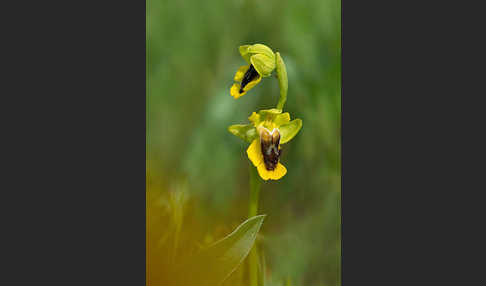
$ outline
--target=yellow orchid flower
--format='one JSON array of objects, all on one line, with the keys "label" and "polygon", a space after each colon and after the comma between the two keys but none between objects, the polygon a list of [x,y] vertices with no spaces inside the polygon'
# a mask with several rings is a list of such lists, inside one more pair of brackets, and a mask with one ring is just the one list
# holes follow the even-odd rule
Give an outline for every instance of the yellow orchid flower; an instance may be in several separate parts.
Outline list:
[{"label": "yellow orchid flower", "polygon": [[259,83],[263,77],[269,77],[276,66],[276,57],[272,50],[268,47],[262,44],[255,44],[253,45],[245,45],[239,47],[239,51],[244,60],[248,63],[248,65],[242,66],[238,69],[234,77],[234,81],[237,81],[232,86],[229,93],[236,99],[242,96]]},{"label": "yellow orchid flower", "polygon": [[252,124],[244,125],[233,125],[228,128],[230,132],[248,142],[251,143],[247,150],[248,157],[254,166],[256,167],[261,178],[265,180],[277,180],[283,177],[288,172],[284,165],[280,163],[281,147],[280,145],[288,142],[298,133],[302,126],[302,119],[295,119],[291,121],[289,113],[284,113],[279,109],[270,109],[268,110],[262,110],[258,112],[253,112],[249,119]]}]

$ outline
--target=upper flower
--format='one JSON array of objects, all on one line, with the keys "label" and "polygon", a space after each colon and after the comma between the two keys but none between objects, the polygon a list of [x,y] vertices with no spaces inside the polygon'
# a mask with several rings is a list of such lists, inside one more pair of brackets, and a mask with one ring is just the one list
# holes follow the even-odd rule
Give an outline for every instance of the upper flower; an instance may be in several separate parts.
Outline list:
[{"label": "upper flower", "polygon": [[255,167],[256,167],[261,178],[265,180],[278,180],[286,174],[287,170],[280,162],[280,158],[281,152],[280,145],[288,142],[298,133],[302,126],[302,119],[295,119],[291,121],[289,113],[284,113],[279,109],[270,109],[268,110],[262,110],[257,113],[253,112],[249,119],[253,123],[246,125],[233,125],[228,128],[230,132],[248,142],[251,143],[247,150],[248,157]]},{"label": "upper flower", "polygon": [[261,81],[262,77],[270,76],[276,65],[276,57],[272,50],[268,47],[262,44],[256,44],[252,45],[244,45],[239,47],[239,51],[244,60],[248,63],[248,65],[242,66],[238,69],[234,77],[234,81],[239,82],[233,84],[230,90],[230,94],[236,99],[244,95],[248,91]]}]

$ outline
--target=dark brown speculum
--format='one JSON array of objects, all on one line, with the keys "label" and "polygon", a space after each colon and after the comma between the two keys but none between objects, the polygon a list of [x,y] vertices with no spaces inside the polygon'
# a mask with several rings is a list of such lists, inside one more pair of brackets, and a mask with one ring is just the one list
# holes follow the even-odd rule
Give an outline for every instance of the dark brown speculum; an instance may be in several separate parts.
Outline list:
[{"label": "dark brown speculum", "polygon": [[281,155],[281,150],[279,145],[280,137],[279,131],[276,129],[273,130],[273,132],[269,132],[265,128],[261,133],[260,137],[261,149],[263,155],[263,159],[266,169],[270,171],[275,169],[278,164],[280,155]]},{"label": "dark brown speculum", "polygon": [[241,85],[239,92],[240,94],[244,92],[244,90],[243,90],[246,85],[253,80],[258,77],[259,74],[258,73],[253,66],[253,65],[250,64],[250,66],[248,70],[245,73],[242,80]]}]

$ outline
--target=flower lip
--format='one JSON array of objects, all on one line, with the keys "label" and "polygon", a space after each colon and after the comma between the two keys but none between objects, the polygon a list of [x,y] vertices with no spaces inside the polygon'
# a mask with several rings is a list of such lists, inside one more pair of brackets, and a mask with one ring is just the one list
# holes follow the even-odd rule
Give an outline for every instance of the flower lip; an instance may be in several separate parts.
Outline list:
[{"label": "flower lip", "polygon": [[232,96],[236,99],[244,95],[261,81],[262,77],[255,68],[251,68],[251,65],[247,65],[245,66],[241,66],[237,71],[234,77],[234,81],[239,83],[234,83],[231,87],[230,92],[231,96]]},{"label": "flower lip", "polygon": [[277,167],[281,153],[280,146],[279,141],[280,143],[280,134],[277,128],[273,128],[271,132],[266,128],[264,127],[260,129],[260,136],[261,152],[263,157],[263,161],[266,169],[269,171],[273,171]]},{"label": "flower lip", "polygon": [[[292,140],[300,130],[302,126],[302,120],[298,118],[292,121],[288,112],[283,113],[281,109],[274,108],[253,112],[248,118],[250,124],[239,124],[230,126],[229,131],[236,136],[242,139],[250,144],[246,152],[250,161],[257,169],[260,176],[263,180],[279,180],[287,173],[287,169],[280,161],[282,150],[279,146]],[[250,66],[243,66],[238,71],[236,80],[241,80],[245,72]],[[238,93],[236,87],[231,91]]]},{"label": "flower lip", "polygon": [[241,86],[239,92],[242,93],[244,92],[244,87],[253,80],[259,76],[258,72],[255,69],[251,63],[248,69],[245,73],[241,82]]},{"label": "flower lip", "polygon": [[250,145],[247,150],[248,157],[252,163],[257,169],[260,176],[263,180],[279,180],[287,173],[287,169],[279,161],[273,170],[268,170],[265,165],[263,156],[261,148],[260,139],[255,139]]}]

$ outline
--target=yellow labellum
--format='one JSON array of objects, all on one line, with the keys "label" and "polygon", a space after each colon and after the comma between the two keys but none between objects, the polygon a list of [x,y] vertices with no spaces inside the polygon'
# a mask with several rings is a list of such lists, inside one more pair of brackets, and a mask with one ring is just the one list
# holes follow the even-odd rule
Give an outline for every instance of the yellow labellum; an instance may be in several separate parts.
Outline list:
[{"label": "yellow labellum", "polygon": [[246,66],[241,66],[237,71],[234,77],[234,81],[241,82],[243,78],[246,71],[248,70],[249,66],[250,65],[244,65]]},{"label": "yellow labellum", "polygon": [[246,94],[246,91],[242,93],[239,93],[241,87],[239,83],[234,83],[236,84],[233,84],[230,90],[230,94],[236,99]]},{"label": "yellow labellum", "polygon": [[260,139],[255,139],[250,145],[247,150],[248,157],[254,166],[257,167],[258,172],[261,178],[265,180],[277,180],[281,178],[286,174],[287,170],[283,165],[279,162],[274,170],[267,170],[264,163],[263,159],[263,155],[261,150]]}]

